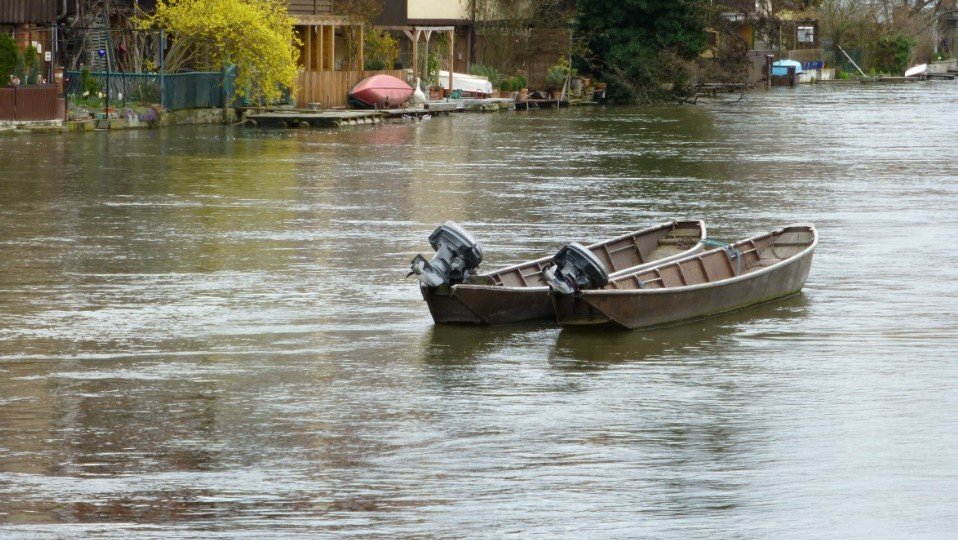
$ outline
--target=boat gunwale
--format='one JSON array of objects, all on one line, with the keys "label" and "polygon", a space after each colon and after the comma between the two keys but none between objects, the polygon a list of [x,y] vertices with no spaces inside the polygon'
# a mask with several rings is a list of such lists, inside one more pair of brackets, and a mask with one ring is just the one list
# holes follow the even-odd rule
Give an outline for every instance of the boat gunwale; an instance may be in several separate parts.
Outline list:
[{"label": "boat gunwale", "polygon": [[[686,219],[675,219],[647,227],[631,233],[627,233],[610,239],[594,243],[586,247],[590,250],[601,245],[608,244],[649,233],[672,226],[674,230],[679,223],[698,224],[699,235],[698,240],[692,247],[677,254],[624,269],[609,275],[609,279],[613,279],[661,265],[677,261],[694,255],[700,251],[707,236],[707,227],[704,220]],[[538,286],[509,286],[462,283],[453,285],[451,289],[454,295],[456,288],[465,288],[482,290],[486,289],[500,291],[539,291],[551,289],[548,285]],[[532,264],[551,260],[552,256],[542,258],[515,264],[487,273],[479,274],[479,276],[488,276],[514,270]]]},{"label": "boat gunwale", "polygon": [[[737,282],[755,278],[767,273],[773,272],[803,259],[814,250],[818,243],[819,237],[817,230],[812,224],[799,224],[788,225],[770,232],[745,238],[732,245],[738,244],[764,236],[769,235],[781,234],[792,228],[802,228],[812,232],[813,238],[810,244],[801,251],[768,267],[764,267],[760,270],[706,283],[649,289],[593,289],[581,291],[581,297],[592,296],[606,296],[660,294],[667,294],[692,291],[729,285]],[[665,263],[666,264],[678,264],[698,257],[702,257],[726,249],[721,247]],[[639,271],[621,275],[615,277],[623,277]]]}]

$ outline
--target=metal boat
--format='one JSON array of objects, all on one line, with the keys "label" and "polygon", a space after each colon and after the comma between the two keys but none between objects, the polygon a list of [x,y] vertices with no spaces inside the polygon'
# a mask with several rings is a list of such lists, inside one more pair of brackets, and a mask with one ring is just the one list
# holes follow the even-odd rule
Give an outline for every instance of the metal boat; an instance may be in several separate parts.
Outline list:
[{"label": "metal boat", "polygon": [[[421,292],[436,323],[501,324],[535,321],[555,321],[549,285],[544,280],[543,271],[553,265],[553,257],[545,257],[482,274],[467,273],[461,281],[436,279],[429,283],[420,275]],[[587,249],[608,271],[612,277],[671,261],[702,250],[707,229],[702,221],[677,221],[673,220],[590,245]],[[459,231],[460,252],[473,253],[467,246],[473,245],[462,237],[463,231]],[[438,239],[439,228],[429,239],[440,254],[442,240]],[[414,273],[421,257],[413,260]],[[420,272],[424,262],[419,262]]]},{"label": "metal boat", "polygon": [[608,277],[607,283],[593,290],[579,290],[571,294],[553,293],[556,318],[563,325],[610,325],[632,329],[666,325],[732,311],[798,293],[803,288],[810,270],[813,253],[818,241],[817,231],[809,223],[789,226],[649,268]]}]

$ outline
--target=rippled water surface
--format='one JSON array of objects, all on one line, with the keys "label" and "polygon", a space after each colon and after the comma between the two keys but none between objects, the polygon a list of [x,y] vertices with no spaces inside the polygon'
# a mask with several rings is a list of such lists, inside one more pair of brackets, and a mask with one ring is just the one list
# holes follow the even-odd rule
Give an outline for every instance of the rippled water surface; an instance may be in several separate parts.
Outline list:
[{"label": "rippled water surface", "polygon": [[[441,117],[422,123],[324,130],[274,131],[208,128],[0,138],[0,535],[6,538],[355,536],[360,537],[645,537],[944,538],[958,530],[958,84],[943,82],[901,86],[813,87],[752,94],[739,101],[668,107],[600,108]],[[573,331],[547,326],[435,327],[406,269],[413,254],[429,251],[426,235],[445,218],[460,221],[485,243],[487,269],[550,253],[569,240],[593,241],[675,217],[704,217],[714,238],[730,240],[793,222],[814,222],[822,236],[805,292],[797,297],[697,323],[645,332]]]}]

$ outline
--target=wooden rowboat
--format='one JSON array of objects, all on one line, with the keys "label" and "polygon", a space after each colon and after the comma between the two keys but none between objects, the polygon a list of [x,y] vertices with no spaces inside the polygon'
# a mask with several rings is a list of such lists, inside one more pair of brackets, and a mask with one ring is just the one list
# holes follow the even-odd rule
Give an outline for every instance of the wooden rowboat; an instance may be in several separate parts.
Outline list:
[{"label": "wooden rowboat", "polygon": [[646,269],[610,277],[607,285],[600,289],[580,291],[577,295],[553,295],[557,321],[564,325],[594,325],[603,324],[633,329],[671,324],[727,312],[798,293],[806,283],[818,237],[813,225],[801,224],[787,227]]},{"label": "wooden rowboat", "polygon": [[[550,290],[542,279],[542,271],[552,263],[551,256],[507,267],[493,272],[470,277],[466,283],[433,287],[419,285],[435,323],[502,324],[541,320],[555,321]],[[706,229],[703,221],[671,221],[588,246],[589,250],[603,263],[612,277],[679,258],[702,250]]]}]

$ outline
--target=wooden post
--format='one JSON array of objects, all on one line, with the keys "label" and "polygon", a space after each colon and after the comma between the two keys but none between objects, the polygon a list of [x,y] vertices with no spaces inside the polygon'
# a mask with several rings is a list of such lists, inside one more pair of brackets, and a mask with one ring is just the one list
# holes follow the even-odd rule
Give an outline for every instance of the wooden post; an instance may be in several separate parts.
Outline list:
[{"label": "wooden post", "polygon": [[454,55],[454,30],[449,30],[449,75],[448,77],[450,96],[453,90],[453,75],[455,62]]},{"label": "wooden post", "polygon": [[336,26],[332,24],[329,28],[329,44],[328,42],[329,67],[330,71],[335,71],[336,66],[335,63],[335,32]]},{"label": "wooden post", "polygon": [[320,24],[317,28],[317,63],[318,71],[325,71],[325,48],[324,44],[325,36],[325,26]]},{"label": "wooden post", "polygon": [[305,27],[306,33],[306,44],[305,67],[304,71],[303,84],[305,87],[304,92],[305,100],[307,104],[312,101],[312,86],[311,82],[312,60],[312,25],[308,25]]},{"label": "wooden post", "polygon": [[365,67],[364,58],[364,25],[361,25],[359,32],[358,55],[358,63],[359,63],[357,71],[361,72],[359,77],[364,78],[364,65]]},{"label": "wooden post", "polygon": [[428,79],[428,75],[429,63],[428,65],[429,57],[429,44],[431,37],[432,30],[425,30],[425,55],[426,65],[424,66],[424,70],[423,79]]},{"label": "wooden post", "polygon": [[413,34],[413,50],[412,48],[413,56],[413,74],[414,78],[419,78],[419,67],[418,63],[419,57],[418,48],[421,30],[416,29]]}]

